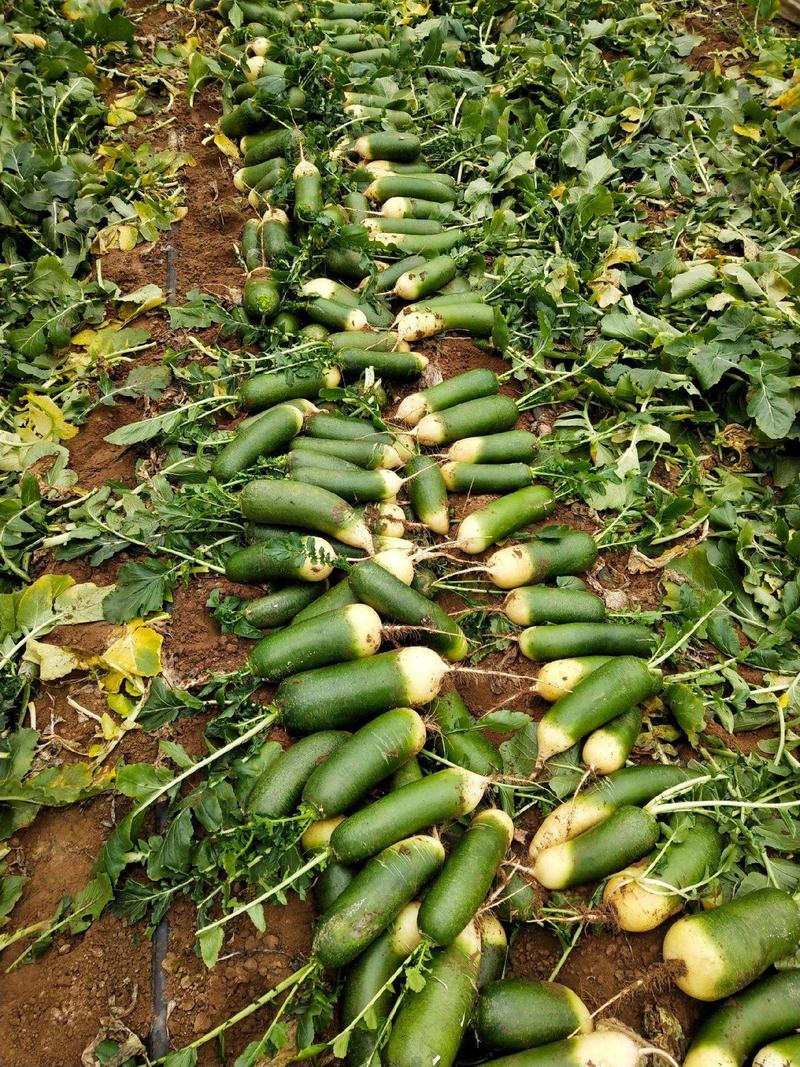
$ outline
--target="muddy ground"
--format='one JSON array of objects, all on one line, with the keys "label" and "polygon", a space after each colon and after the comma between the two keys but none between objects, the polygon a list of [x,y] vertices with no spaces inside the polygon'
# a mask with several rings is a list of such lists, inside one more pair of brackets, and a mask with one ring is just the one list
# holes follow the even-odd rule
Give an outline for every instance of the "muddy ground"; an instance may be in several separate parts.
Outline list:
[{"label": "muddy ground", "polygon": [[[152,1021],[152,943],[143,924],[133,927],[108,913],[80,937],[59,937],[39,961],[0,976],[0,1067],[80,1067],[82,1053],[102,1031],[132,1032],[146,1042]],[[214,91],[207,91],[191,109],[180,97],[172,101],[173,122],[150,141],[191,152],[196,164],[186,171],[188,215],[159,243],[104,257],[103,272],[128,292],[149,281],[167,289],[167,247],[175,247],[178,302],[193,287],[225,296],[239,287],[243,276],[233,250],[246,214],[246,205],[232,186],[230,164],[206,138],[220,111]],[[216,968],[209,973],[194,952],[194,916],[190,904],[180,902],[169,912],[169,942],[165,961],[171,1046],[178,1048],[233,1014],[298,967],[309,950],[314,902],[293,902],[267,911],[267,931],[260,935],[246,919],[237,925]],[[558,976],[595,1009],[629,988],[606,1012],[653,1040],[694,1028],[699,1007],[659,978],[661,930],[641,938],[595,929],[583,935]],[[15,928],[46,918],[64,894],[77,892],[89,878],[92,864],[111,828],[126,810],[124,802],[105,795],[73,809],[45,812],[10,841],[12,868],[30,877],[13,917]],[[176,596],[170,619],[162,625],[165,641],[162,657],[173,679],[196,679],[211,670],[228,671],[243,663],[249,642],[221,633],[204,606],[211,588],[236,591],[217,579],[199,578]],[[115,427],[142,417],[140,405],[129,401],[96,410],[70,445],[71,466],[85,490],[107,479],[132,484],[138,451],[107,445],[103,439]],[[50,730],[51,751],[65,760],[76,759],[91,741],[95,723],[74,705],[99,712],[105,699],[83,675],[40,687],[35,699],[38,728]],[[605,553],[594,576],[598,590],[622,594],[629,606],[656,607],[661,599],[658,575],[632,575],[624,552]],[[563,946],[548,932],[530,926],[516,933],[509,973],[547,979],[562,956]],[[157,761],[159,739],[179,740],[194,756],[203,753],[203,717],[182,720],[153,734],[129,733],[114,753],[114,759]],[[502,706],[540,713],[524,682],[471,676],[459,688],[475,715]],[[502,364],[469,343],[446,340],[428,347],[433,369],[445,377],[481,364],[502,369]],[[188,19],[160,8],[145,14],[139,29],[152,39],[171,40],[190,31]],[[86,651],[99,651],[107,642],[109,626],[99,624],[58,630],[52,638]],[[165,346],[181,347],[181,336],[170,333],[165,315],[155,311],[145,320],[158,343],[142,357],[156,359]],[[263,1032],[267,1018],[259,1012],[227,1037],[228,1064],[247,1042]],[[704,70],[732,40],[725,27],[716,26],[692,59]],[[80,580],[110,582],[123,556],[97,571],[80,561],[56,567]],[[490,655],[483,665],[532,676],[531,664]],[[592,529],[591,520],[585,510],[562,506],[555,519]],[[199,1060],[204,1066],[221,1063],[214,1046],[205,1046]],[[19,951],[18,944],[0,957],[3,972]],[[41,559],[40,572],[51,568],[51,560]],[[463,505],[466,511],[481,503],[475,498]],[[552,412],[536,416],[546,424]]]}]

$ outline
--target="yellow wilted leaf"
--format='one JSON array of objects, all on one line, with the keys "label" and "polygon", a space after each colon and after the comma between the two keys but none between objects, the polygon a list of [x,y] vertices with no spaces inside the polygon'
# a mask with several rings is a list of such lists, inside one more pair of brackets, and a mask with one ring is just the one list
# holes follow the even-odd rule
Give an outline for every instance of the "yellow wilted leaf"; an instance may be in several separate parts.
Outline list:
[{"label": "yellow wilted leaf", "polygon": [[415,19],[427,16],[430,10],[430,3],[426,0],[400,0],[399,7],[402,23],[409,23]]},{"label": "yellow wilted leaf", "polygon": [[[140,620],[134,620],[125,626],[123,633],[102,655],[101,660],[120,681],[124,679],[132,680],[145,677],[153,677],[161,671],[160,651],[164,638],[153,629],[144,625]],[[116,677],[109,680],[114,691],[119,689]]]},{"label": "yellow wilted leaf", "polygon": [[14,40],[25,47],[42,49],[46,47],[47,41],[43,36],[36,34],[21,33],[17,32],[12,34]]},{"label": "yellow wilted leaf", "polygon": [[603,261],[606,266],[629,263],[639,263],[641,258],[636,248],[627,246],[616,246],[608,252]]},{"label": "yellow wilted leaf", "polygon": [[216,147],[226,156],[233,159],[239,159],[241,156],[238,146],[228,137],[223,132],[217,132],[214,136],[213,141]]},{"label": "yellow wilted leaf", "polygon": [[745,126],[734,124],[732,128],[738,135],[752,140],[757,142],[761,139],[762,131],[760,127],[749,126]]},{"label": "yellow wilted leaf", "polygon": [[85,669],[93,661],[81,659],[76,653],[53,644],[37,641],[31,638],[26,643],[23,660],[37,665],[39,669],[39,677],[41,681],[49,681],[61,678],[76,670]]},{"label": "yellow wilted leaf", "polygon": [[31,393],[27,393],[24,398],[26,406],[22,410],[21,414],[23,421],[39,437],[47,440],[55,438],[62,440],[70,439],[77,434],[78,428],[67,422],[61,411],[52,399],[43,395]]},{"label": "yellow wilted leaf", "polygon": [[785,110],[798,106],[800,106],[800,81],[786,90],[771,101],[770,106]]}]

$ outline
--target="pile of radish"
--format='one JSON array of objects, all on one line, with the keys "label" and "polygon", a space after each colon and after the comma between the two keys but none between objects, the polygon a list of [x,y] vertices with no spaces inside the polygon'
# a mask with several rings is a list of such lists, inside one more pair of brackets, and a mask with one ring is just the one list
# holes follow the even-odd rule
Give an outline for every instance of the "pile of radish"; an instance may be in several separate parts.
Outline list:
[{"label": "pile of radish", "polygon": [[[492,336],[498,312],[464,275],[457,249],[469,239],[457,213],[461,192],[454,178],[425,165],[410,96],[346,89],[342,103],[352,136],[330,153],[341,170],[341,202],[327,202],[327,160],[313,159],[298,126],[308,118],[304,90],[288,81],[288,65],[273,55],[270,26],[305,25],[319,31],[318,45],[343,67],[383,62],[390,53],[381,13],[371,2],[325,2],[307,23],[300,5],[237,0],[239,45],[222,44],[239,71],[220,128],[244,156],[234,181],[258,214],[242,232],[243,306],[252,320],[292,337],[305,358],[264,370],[241,384],[238,397],[245,416],[214,459],[211,473],[220,483],[243,483],[239,502],[250,540],[226,561],[229,579],[269,587],[246,604],[245,618],[266,633],[251,650],[250,669],[274,684],[276,716],[296,740],[263,769],[247,800],[250,813],[265,820],[300,819],[320,910],[312,952],[322,966],[341,970],[340,1025],[351,1029],[346,1063],[394,1067],[451,1067],[460,1053],[504,1067],[632,1067],[651,1053],[625,1032],[593,1029],[592,1016],[574,992],[557,983],[504,979],[508,922],[534,920],[545,894],[604,881],[604,916],[630,933],[655,929],[701,895],[719,868],[725,843],[711,818],[665,820],[671,797],[687,795],[702,772],[661,764],[629,766],[646,705],[663,690],[652,628],[609,620],[604,602],[581,579],[598,559],[595,539],[579,529],[540,527],[556,509],[552,491],[534,481],[538,438],[519,423],[525,404],[504,392],[502,377],[484,367],[429,385],[419,380],[430,360],[410,345],[452,329],[481,340]],[[800,1063],[795,1030],[800,1028],[800,971],[761,977],[800,940],[800,910],[789,894],[774,888],[741,895],[725,905],[678,919],[664,938],[664,958],[681,990],[705,1002],[748,991],[710,1016],[688,1051],[685,1067],[735,1067],[756,1052],[760,1067]],[[475,649],[457,620],[443,609],[418,564],[444,551],[479,557],[488,592],[508,591],[501,606],[522,655],[540,666],[535,692],[552,704],[538,724],[538,767],[579,745],[589,783],[545,817],[530,845],[528,864],[509,863],[515,824],[497,802],[503,762],[457,691],[460,666]],[[316,250],[325,270],[286,290],[282,270],[311,226],[329,230],[334,240]],[[365,381],[418,387],[371,418],[331,390]],[[402,967],[422,946],[430,955],[423,987],[402,989]],[[493,495],[452,527],[451,495]],[[442,752],[435,770],[420,755],[434,741]]]}]

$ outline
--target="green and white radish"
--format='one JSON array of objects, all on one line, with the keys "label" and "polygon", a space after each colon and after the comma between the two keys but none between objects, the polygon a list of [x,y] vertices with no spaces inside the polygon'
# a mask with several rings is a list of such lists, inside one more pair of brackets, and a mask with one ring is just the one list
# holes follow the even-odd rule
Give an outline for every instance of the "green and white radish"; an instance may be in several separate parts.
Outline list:
[{"label": "green and white radish", "polygon": [[[443,203],[453,201],[453,191],[450,186],[425,174],[411,175],[383,174],[374,179],[363,192],[366,198],[373,202],[382,203],[395,197],[412,198]],[[455,275],[455,270],[451,276]]]},{"label": "green and white radish", "polygon": [[719,1008],[701,1025],[690,1046],[683,1062],[683,1067],[742,1067],[751,1055],[765,1043],[792,1033],[800,1028],[800,970],[788,970],[763,979],[737,995],[734,999]]},{"label": "green and white radish", "polygon": [[298,163],[293,172],[294,191],[294,212],[295,218],[305,222],[310,222],[318,215],[323,206],[320,171],[315,164],[308,160],[303,159]]},{"label": "green and white radish", "polygon": [[344,731],[321,731],[296,742],[280,754],[277,759],[271,762],[254,784],[247,798],[247,808],[250,813],[262,817],[276,819],[288,816],[295,808],[301,796],[304,785],[315,769],[320,765],[351,736]]},{"label": "green and white radish", "polygon": [[290,222],[285,212],[279,208],[272,207],[266,210],[262,215],[260,233],[261,243],[265,258],[268,263],[288,255],[291,247]]},{"label": "green and white radish", "polygon": [[373,240],[379,239],[374,235],[379,234],[423,235],[442,234],[444,227],[440,221],[432,219],[419,219],[407,218],[395,219],[380,216],[366,219],[363,225],[370,234]]},{"label": "green and white radish", "polygon": [[568,1038],[572,1035],[589,1033],[594,1029],[591,1014],[581,999],[568,987],[555,982],[537,981],[525,978],[498,980],[482,990],[478,1001],[474,1026],[479,1042],[494,1051],[511,1052],[523,1050]]},{"label": "green and white radish", "polygon": [[340,381],[340,372],[335,366],[323,369],[309,365],[301,365],[295,368],[277,371],[270,371],[258,374],[246,381],[239,390],[238,398],[243,407],[252,411],[260,411],[291,399],[302,398],[312,399],[318,397],[321,390],[337,386]]},{"label": "green and white radish", "polygon": [[656,928],[683,908],[686,902],[686,891],[699,885],[717,871],[723,848],[722,838],[715,824],[709,818],[688,819],[680,826],[660,852],[620,872],[607,881],[602,901],[620,928],[628,932],[645,932]]},{"label": "green and white radish", "polygon": [[[548,488],[540,486],[529,486],[495,500],[473,512],[460,523],[456,537],[456,544],[463,552],[473,555],[478,554],[513,533],[550,515],[555,508],[555,498]],[[520,637],[520,648],[525,652],[523,645],[524,632]]]},{"label": "green and white radish", "polygon": [[325,966],[342,968],[354,960],[386,930],[404,908],[436,873],[444,861],[444,848],[438,840],[426,835],[419,835],[394,843],[366,863],[319,921],[313,945],[314,954]]},{"label": "green and white radish", "polygon": [[457,270],[456,262],[450,256],[442,255],[427,261],[422,265],[411,269],[402,275],[397,281],[394,288],[394,294],[406,301],[415,301],[436,292],[456,276]]},{"label": "green and white radish", "polygon": [[351,349],[361,349],[379,352],[409,352],[409,346],[403,342],[395,332],[389,331],[377,331],[369,330],[354,334],[350,332],[331,333],[327,339],[328,343],[337,351]]},{"label": "green and white radish", "polygon": [[[634,1040],[621,1032],[611,1031],[597,1031],[486,1061],[482,1067],[638,1067],[641,1061],[640,1049]],[[710,1063],[702,1067],[711,1067]]]},{"label": "green and white radish", "polygon": [[656,819],[641,807],[624,806],[615,810],[607,819],[576,837],[538,852],[533,863],[533,876],[547,889],[560,890],[597,881],[617,871],[651,851],[658,839],[659,829]]},{"label": "green and white radish", "polygon": [[519,416],[517,404],[509,397],[502,395],[495,395],[469,401],[433,414],[426,415],[417,425],[417,439],[421,445],[434,446],[448,443],[466,436],[473,430],[487,432],[507,430],[513,427]]},{"label": "green and white radish", "polygon": [[[358,599],[350,587],[348,579],[343,579],[298,613],[296,621],[316,617],[326,612],[352,604],[358,603]],[[411,585],[414,575],[414,568],[410,555],[405,551],[393,549],[379,552],[373,557],[374,561],[387,570],[406,585]]]},{"label": "green and white radish", "polygon": [[450,945],[471,919],[475,917],[491,886],[497,871],[510,845],[514,830],[513,820],[501,809],[491,808],[476,815],[448,858],[444,866],[424,897],[418,919],[419,931],[428,939],[438,945]]},{"label": "green and white radish", "polygon": [[559,623],[590,622],[599,623],[605,620],[606,610],[603,600],[589,591],[577,589],[533,585],[519,587],[511,591],[505,599],[503,607],[508,619],[517,625],[526,626]]},{"label": "green and white radish", "polygon": [[655,632],[639,624],[575,622],[528,627],[519,636],[520,651],[529,659],[536,661],[551,661],[555,659],[593,655],[634,656],[639,657],[649,656],[656,642]]},{"label": "green and white radish", "polygon": [[430,457],[419,454],[411,458],[405,466],[406,479],[405,486],[408,497],[415,514],[422,524],[440,535],[447,535],[450,523],[447,492],[439,465]]},{"label": "green and white radish", "polygon": [[488,784],[488,779],[461,768],[445,768],[384,796],[346,818],[331,835],[331,847],[336,858],[344,863],[358,863],[374,855],[379,849],[436,824],[458,818],[470,813],[482,799]]},{"label": "green and white radish", "polygon": [[448,220],[453,214],[454,208],[455,190],[452,199],[444,202],[416,197],[398,196],[391,197],[383,202],[381,209],[382,216],[395,219],[406,218]]},{"label": "green and white radish", "polygon": [[525,923],[536,919],[544,900],[544,895],[538,884],[530,882],[520,870],[512,870],[511,874],[501,880],[495,889],[494,909],[503,920],[510,923]]},{"label": "green and white radish", "polygon": [[393,500],[402,486],[402,480],[391,470],[370,470],[352,469],[331,470],[322,466],[312,467],[302,467],[294,472],[295,480],[327,490],[352,503]]},{"label": "green and white radish", "polygon": [[490,776],[500,771],[502,764],[500,753],[476,725],[476,721],[457,692],[451,691],[439,696],[432,702],[428,711],[431,719],[440,733],[444,754],[449,762],[479,774]]},{"label": "green and white radish", "polygon": [[376,611],[364,604],[353,604],[304,621],[297,622],[260,640],[253,649],[249,658],[250,667],[256,676],[275,681],[300,671],[372,656],[378,651],[382,638],[382,622]]},{"label": "green and white radish", "polygon": [[343,349],[336,353],[335,360],[343,371],[361,374],[371,367],[377,376],[394,380],[404,380],[418,376],[428,365],[428,358],[420,353],[398,351],[394,352],[384,352],[375,350]]},{"label": "green and white radish", "polygon": [[419,392],[410,395],[401,402],[396,413],[397,420],[411,426],[416,426],[424,416],[450,408],[468,401],[497,394],[499,387],[499,381],[495,373],[485,368],[479,368],[461,374]]},{"label": "green and white radish", "polygon": [[386,435],[390,441],[383,440],[374,434],[377,439],[365,438],[359,440],[327,439],[316,436],[298,438],[292,445],[293,449],[309,452],[314,455],[322,454],[339,458],[361,467],[372,470],[377,468],[392,469],[401,466],[401,459],[391,442],[391,435]]},{"label": "green and white radish", "polygon": [[674,981],[684,992],[698,1000],[713,1001],[733,995],[755,980],[771,965],[794,951],[800,939],[800,908],[792,896],[780,889],[768,887],[738,896],[731,901],[711,910],[679,919],[668,931],[663,943],[663,957],[666,962],[677,964]]},{"label": "green and white radish", "polygon": [[539,761],[543,762],[559,753],[564,752],[590,733],[658,692],[662,684],[661,672],[650,668],[645,660],[631,656],[620,656],[599,667],[585,678],[569,693],[554,703],[540,720],[537,729]]},{"label": "green and white radish", "polygon": [[575,657],[556,660],[541,666],[536,681],[536,691],[538,696],[551,703],[556,701],[571,691],[586,677],[600,666],[609,661],[610,656],[592,656],[588,657]]},{"label": "green and white radish", "polygon": [[333,441],[366,441],[370,444],[392,444],[393,436],[390,432],[376,430],[370,420],[321,411],[308,418],[304,429],[311,437]]},{"label": "green and white radish", "polygon": [[383,617],[421,631],[421,638],[449,661],[463,660],[469,653],[469,644],[460,626],[437,604],[403,583],[372,560],[364,560],[352,569],[349,579],[351,589],[362,602],[369,605]]},{"label": "green and white radish", "polygon": [[326,583],[300,583],[286,586],[264,596],[248,601],[242,611],[244,618],[253,626],[264,629],[271,629],[285,625],[326,590]]},{"label": "green and white radish", "polygon": [[[397,232],[398,227],[393,227],[395,232],[374,229],[369,231],[371,243],[407,256],[421,253],[427,257],[447,253],[458,245],[464,239],[464,231],[456,226],[439,232],[422,233]],[[470,316],[458,309],[450,316],[449,309],[442,309],[441,315],[435,319],[429,332],[419,332],[418,323],[411,326],[407,323],[401,327],[397,320],[394,325],[405,340],[418,340],[426,336],[430,336],[445,329],[465,329],[477,336],[487,336],[492,331],[482,332],[485,315],[477,314]]]},{"label": "green and white radish", "polygon": [[[344,977],[340,1002],[341,1024],[347,1026],[359,1019],[351,1032],[345,1062],[349,1067],[361,1067],[369,1061],[375,1050],[383,1025],[388,1018],[392,1003],[392,994],[389,983],[404,962],[418,946],[421,940],[417,925],[418,902],[412,902],[404,907],[385,932],[366,949],[348,968]],[[369,1027],[366,1020],[367,1008],[373,1026]],[[365,1019],[359,1018],[364,1011]]]},{"label": "green and white radish", "polygon": [[351,663],[345,663],[300,673],[281,682],[276,697],[284,725],[294,733],[308,733],[318,729],[333,728],[343,723],[351,727],[362,723],[387,710],[405,706],[418,707],[434,699],[448,670],[447,664],[431,649],[420,646],[411,646]]},{"label": "green and white radish", "polygon": [[350,809],[377,784],[389,777],[406,764],[423,748],[426,738],[425,725],[417,712],[409,708],[397,708],[384,713],[362,727],[339,750],[336,761],[319,767],[306,782],[302,797],[303,802],[314,810],[318,818],[329,819]]},{"label": "green and white radish", "polygon": [[538,538],[527,543],[497,550],[488,560],[487,569],[491,581],[500,588],[508,589],[544,581],[560,576],[584,574],[597,559],[597,547],[593,537],[581,531],[570,530],[552,538]]},{"label": "green and white radish", "polygon": [[303,424],[303,414],[290,404],[281,404],[263,412],[244,428],[239,430],[233,440],[226,445],[213,462],[210,473],[219,481],[228,481],[247,470],[259,457],[274,455],[282,450],[301,431]]},{"label": "green and white radish", "polygon": [[389,132],[381,132],[366,135],[361,137],[355,142],[354,151],[362,159],[367,161],[382,160],[399,163],[409,163],[414,161],[419,155],[421,145],[418,137],[412,134]]},{"label": "green and white radish", "polygon": [[242,305],[248,318],[254,322],[261,322],[273,316],[279,307],[281,297],[280,291],[271,276],[270,268],[263,268],[263,270],[251,272],[247,277],[242,290]]},{"label": "green and white radish", "polygon": [[[453,302],[426,308],[423,303],[413,310],[403,310],[395,321],[395,329],[405,341],[416,341],[431,337],[448,330],[462,331],[478,338],[490,337],[495,327],[495,311],[492,307],[483,303],[458,300]],[[452,228],[441,234],[428,237],[399,236],[390,243],[407,252],[443,253],[456,246],[461,241],[462,231]],[[476,426],[480,433],[488,433],[510,427],[504,426],[491,427]],[[382,235],[384,243],[389,243],[389,235]]]},{"label": "green and white radish", "polygon": [[288,555],[283,545],[274,546],[269,542],[258,543],[235,551],[226,561],[225,574],[230,580],[253,583],[274,579],[299,580],[311,582],[322,582],[332,573],[335,554],[328,542],[318,537],[308,537],[303,540],[301,549],[294,555]]},{"label": "green and white radish", "polygon": [[760,1049],[753,1060],[753,1067],[800,1067],[800,1035],[794,1035],[775,1041]]},{"label": "green and white radish", "polygon": [[634,747],[641,730],[642,720],[641,711],[636,707],[623,713],[591,733],[583,744],[582,759],[585,765],[595,774],[606,775],[618,770],[624,766]]},{"label": "green and white radish", "polygon": [[288,479],[278,480],[256,480],[247,484],[241,493],[240,506],[244,517],[255,522],[312,529],[329,534],[344,543],[371,553],[373,549],[372,535],[364,522],[346,501],[339,496],[321,487],[313,487]]},{"label": "green and white radish", "polygon": [[440,950],[433,956],[424,986],[419,990],[407,992],[395,1018],[383,1058],[386,1067],[453,1067],[477,997],[477,982],[480,964],[481,942],[475,923],[471,922],[448,947]]},{"label": "green and white radish", "polygon": [[362,308],[351,306],[329,298],[316,297],[308,299],[304,306],[304,311],[313,321],[322,325],[331,330],[339,330],[349,332],[365,331],[370,324]]},{"label": "green and white radish", "polygon": [[699,776],[697,772],[671,765],[652,764],[626,768],[612,774],[560,805],[544,819],[534,835],[529,850],[531,858],[535,858],[539,851],[567,841],[604,821],[619,808],[626,805],[638,806],[647,803],[666,791],[679,787]]},{"label": "green and white radish", "polygon": [[[295,534],[302,538],[314,535],[310,530],[292,530],[275,525],[248,523],[245,528],[248,541],[255,542],[269,541],[281,538],[284,542]],[[363,559],[367,557],[366,551],[343,543],[333,538],[325,537],[336,556],[349,560]],[[289,452],[286,463],[296,462],[300,459],[307,464],[305,453],[301,458],[295,453]],[[317,596],[322,591],[317,590]],[[314,598],[309,598],[308,603]]]},{"label": "green and white radish", "polygon": [[508,950],[508,940],[504,928],[497,918],[490,912],[483,912],[478,920],[478,924],[481,940],[481,960],[477,984],[480,992],[491,983],[500,979],[504,971]]},{"label": "green and white radish", "polygon": [[442,475],[448,490],[452,492],[463,492],[480,494],[489,493],[506,493],[532,485],[534,478],[533,470],[526,464],[521,463],[503,464],[470,464],[449,461],[442,465]]},{"label": "green and white radish", "polygon": [[448,459],[453,462],[471,464],[487,464],[520,462],[528,464],[534,459],[538,451],[538,440],[533,434],[525,430],[511,430],[505,432],[464,438],[452,444],[447,453]]}]

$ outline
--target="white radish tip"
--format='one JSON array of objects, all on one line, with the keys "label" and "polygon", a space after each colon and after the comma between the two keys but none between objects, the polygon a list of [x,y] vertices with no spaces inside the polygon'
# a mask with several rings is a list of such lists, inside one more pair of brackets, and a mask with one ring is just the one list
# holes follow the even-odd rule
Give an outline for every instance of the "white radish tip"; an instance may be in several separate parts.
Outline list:
[{"label": "white radish tip", "polygon": [[304,832],[301,838],[301,844],[304,850],[308,852],[326,849],[329,845],[331,835],[336,828],[343,820],[345,816],[339,816],[325,820],[319,820],[312,823]]},{"label": "white radish tip", "polygon": [[368,322],[364,313],[359,308],[353,308],[347,315],[345,321],[345,328],[347,331],[360,332],[368,329]]},{"label": "white radish tip", "polygon": [[354,152],[362,158],[368,160],[370,159],[370,145],[368,136],[363,136],[357,139],[353,147]]},{"label": "white radish tip", "polygon": [[521,598],[518,590],[512,590],[505,599],[503,609],[508,619],[512,622],[518,625],[528,625],[528,620],[523,598]]},{"label": "white radish tip", "polygon": [[293,179],[296,180],[303,177],[319,176],[319,171],[315,164],[307,160],[301,160],[294,169],[293,174]]},{"label": "white radish tip", "polygon": [[405,217],[407,198],[397,196],[387,199],[382,206],[381,213],[384,217],[397,219]]},{"label": "white radish tip", "polygon": [[482,552],[487,546],[487,541],[482,532],[479,517],[469,516],[461,522],[457,533],[456,540],[459,549],[468,554],[476,555]]},{"label": "white radish tip", "polygon": [[323,382],[325,388],[334,388],[341,382],[341,373],[338,367],[334,366],[326,368],[323,372]]},{"label": "white radish tip", "polygon": [[427,412],[427,402],[425,397],[420,393],[414,393],[403,399],[398,407],[395,418],[407,425],[414,426],[420,421]]},{"label": "white radish tip", "polygon": [[376,653],[380,647],[382,640],[382,622],[377,612],[367,605],[359,603],[347,606],[346,616],[353,629],[355,645],[359,653],[366,656]]},{"label": "white radish tip", "polygon": [[386,570],[404,584],[410,586],[414,576],[413,562],[409,553],[404,550],[394,549],[386,549],[375,554],[373,561]]},{"label": "white radish tip", "polygon": [[553,756],[566,751],[573,746],[574,739],[570,736],[559,726],[544,719],[540,720],[537,728],[538,760],[540,764],[545,762]]},{"label": "white radish tip", "polygon": [[428,414],[419,423],[417,427],[417,440],[419,444],[426,446],[440,445],[443,441],[445,434],[443,425],[439,416],[434,414]]},{"label": "white radish tip", "polygon": [[393,470],[384,470],[380,472],[384,485],[384,499],[396,497],[403,485],[403,481]]},{"label": "white radish tip", "polygon": [[530,578],[530,568],[525,561],[523,550],[517,546],[498,550],[487,560],[487,571],[492,582],[499,588],[510,589],[524,585]]},{"label": "white radish tip", "polygon": [[403,908],[392,924],[391,931],[391,942],[396,951],[398,956],[408,956],[419,945],[421,938],[417,923],[417,919],[421,902],[413,901]]},{"label": "white radish tip", "polygon": [[532,871],[534,877],[541,885],[550,890],[556,890],[564,888],[569,879],[572,870],[569,852],[565,844],[559,844],[539,852],[533,864]]},{"label": "white radish tip", "polygon": [[404,678],[408,702],[413,705],[427,704],[437,696],[444,678],[449,671],[449,667],[441,657],[432,649],[422,646],[410,646],[400,650],[398,654],[398,666]]},{"label": "white radish tip", "polygon": [[582,759],[586,766],[594,773],[600,775],[607,775],[621,768],[625,763],[627,755],[621,748],[616,738],[599,729],[590,735],[582,748]]},{"label": "white radish tip", "polygon": [[466,438],[452,444],[447,453],[449,461],[460,462],[472,463],[477,462],[477,438]]}]

